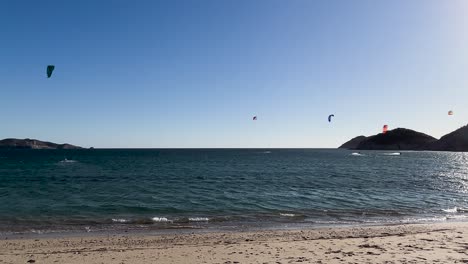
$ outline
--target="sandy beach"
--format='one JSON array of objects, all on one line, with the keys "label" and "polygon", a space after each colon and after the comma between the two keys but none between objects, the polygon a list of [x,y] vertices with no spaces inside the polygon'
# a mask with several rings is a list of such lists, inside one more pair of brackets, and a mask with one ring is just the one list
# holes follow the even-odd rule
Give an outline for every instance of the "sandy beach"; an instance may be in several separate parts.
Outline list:
[{"label": "sandy beach", "polygon": [[140,234],[61,237],[57,238],[32,238],[14,239],[4,238],[0,243],[0,263],[175,263],[348,263],[468,263],[468,223],[438,223],[436,224],[400,225],[371,227],[323,228],[305,230],[199,233],[189,234],[165,234],[148,236]]}]

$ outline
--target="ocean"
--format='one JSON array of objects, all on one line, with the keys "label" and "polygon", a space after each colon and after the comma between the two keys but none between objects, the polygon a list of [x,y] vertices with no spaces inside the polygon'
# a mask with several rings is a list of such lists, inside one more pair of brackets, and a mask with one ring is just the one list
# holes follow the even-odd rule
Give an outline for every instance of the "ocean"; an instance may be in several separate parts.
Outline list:
[{"label": "ocean", "polygon": [[347,150],[328,149],[87,149],[83,150],[0,150],[0,234],[75,232],[181,230],[245,230],[253,228],[286,228],[327,226],[414,223],[438,221],[462,221],[468,217],[468,153],[434,152],[404,152],[400,155],[382,151],[361,151],[360,155]]}]

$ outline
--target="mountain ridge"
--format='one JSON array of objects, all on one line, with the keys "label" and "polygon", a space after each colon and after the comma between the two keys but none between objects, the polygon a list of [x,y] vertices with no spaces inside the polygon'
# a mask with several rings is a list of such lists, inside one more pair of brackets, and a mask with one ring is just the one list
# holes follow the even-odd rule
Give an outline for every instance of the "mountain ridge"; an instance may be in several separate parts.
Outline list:
[{"label": "mountain ridge", "polygon": [[442,151],[468,151],[468,124],[458,129],[443,136],[438,140],[431,136],[414,130],[403,128],[397,128],[386,133],[381,133],[367,137],[363,136],[356,137],[346,142],[338,148],[346,149],[367,150],[419,150]]},{"label": "mountain ridge", "polygon": [[82,149],[82,147],[77,146],[66,143],[62,144],[59,144],[35,139],[31,139],[27,138],[25,139],[9,138],[5,138],[7,139],[0,140],[0,149]]}]

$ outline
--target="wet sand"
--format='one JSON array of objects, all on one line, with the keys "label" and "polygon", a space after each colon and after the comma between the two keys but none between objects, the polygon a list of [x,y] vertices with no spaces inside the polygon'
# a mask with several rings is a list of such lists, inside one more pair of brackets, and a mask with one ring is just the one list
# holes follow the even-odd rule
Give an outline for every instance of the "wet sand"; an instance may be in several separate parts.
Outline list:
[{"label": "wet sand", "polygon": [[435,224],[401,225],[372,227],[325,228],[306,230],[242,232],[227,232],[184,234],[166,234],[147,236],[140,234],[116,235],[88,235],[77,237],[6,239],[0,240],[0,263],[146,263],[302,263],[449,263],[468,263],[468,223],[441,223]]}]

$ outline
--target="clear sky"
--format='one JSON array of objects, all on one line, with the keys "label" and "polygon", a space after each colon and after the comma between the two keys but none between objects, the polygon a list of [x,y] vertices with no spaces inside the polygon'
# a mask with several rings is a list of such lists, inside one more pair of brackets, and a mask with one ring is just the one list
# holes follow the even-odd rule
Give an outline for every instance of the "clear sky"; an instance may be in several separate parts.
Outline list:
[{"label": "clear sky", "polygon": [[[56,142],[98,147],[336,147],[353,136],[377,134],[385,123],[391,128],[406,127],[439,137],[468,123],[468,0],[397,0],[379,1],[352,0],[346,1],[270,0],[130,1],[126,0],[32,1],[0,1],[0,137],[34,138]],[[47,64],[57,65],[52,78],[46,79]],[[331,124],[327,118],[330,113],[336,114]],[[455,111],[454,117],[446,115],[449,110]]]}]

